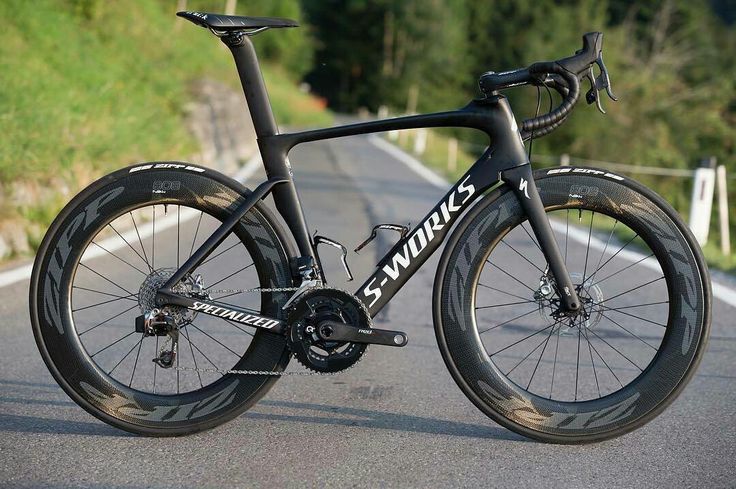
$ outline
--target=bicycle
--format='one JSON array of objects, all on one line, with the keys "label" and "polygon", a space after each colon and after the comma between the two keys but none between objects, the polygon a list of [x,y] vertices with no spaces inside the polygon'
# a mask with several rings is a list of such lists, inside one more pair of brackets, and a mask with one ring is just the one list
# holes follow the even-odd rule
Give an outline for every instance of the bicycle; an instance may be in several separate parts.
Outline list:
[{"label": "bicycle", "polygon": [[[230,16],[180,11],[177,15],[208,29],[231,49],[255,128],[267,179],[252,190],[211,169],[181,162],[150,162],[122,169],[93,182],[63,209],[46,234],[35,260],[30,291],[30,310],[35,338],[46,365],[65,392],[90,414],[122,430],[153,436],[185,435],[217,426],[248,410],[283,374],[328,375],[353,367],[370,344],[403,347],[409,341],[403,332],[374,328],[371,320],[447,238],[434,283],[433,312],[437,341],[448,370],[464,394],[486,415],[509,429],[535,439],[555,443],[586,443],[623,435],[657,416],[684,389],[702,357],[710,328],[711,292],[708,271],[695,239],[671,206],[654,192],[629,179],[604,170],[569,166],[533,171],[523,142],[549,133],[564,123],[580,96],[580,83],[587,79],[592,85],[585,98],[602,110],[601,91],[614,98],[602,56],[602,33],[585,33],[582,48],[572,56],[503,73],[485,72],[478,81],[483,95],[459,110],[365,122],[279,135],[250,36],[266,29],[296,27],[297,23],[287,19]],[[341,243],[309,234],[287,155],[297,144],[354,135],[426,127],[460,127],[480,130],[489,137],[488,148],[415,228],[379,223],[357,252],[383,230],[398,232],[398,240],[354,295],[328,287],[317,249],[322,243],[339,249],[348,277],[347,250]],[[547,113],[517,123],[503,90],[526,85],[558,92],[562,103]],[[287,229],[261,201],[270,194]],[[306,370],[285,372],[292,355]],[[95,264],[104,256],[104,270]]]}]

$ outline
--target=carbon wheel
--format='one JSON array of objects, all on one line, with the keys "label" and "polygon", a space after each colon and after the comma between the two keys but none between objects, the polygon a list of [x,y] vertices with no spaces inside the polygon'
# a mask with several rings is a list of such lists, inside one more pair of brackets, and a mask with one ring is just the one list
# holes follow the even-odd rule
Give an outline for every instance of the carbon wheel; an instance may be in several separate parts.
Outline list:
[{"label": "carbon wheel", "polygon": [[[209,169],[172,162],[135,166],[101,178],[76,197],[52,224],[39,251],[32,276],[30,302],[33,332],[44,360],[59,384],[83,408],[109,424],[135,433],[162,436],[187,434],[217,426],[244,411],[268,391],[278,377],[233,375],[222,372],[231,369],[281,372],[289,361],[285,337],[177,307],[168,311],[179,326],[178,350],[169,365],[160,360],[170,338],[164,334],[148,336],[136,331],[135,318],[153,309],[156,291],[249,193],[244,187]],[[282,233],[264,208],[257,206],[242,219],[232,232],[193,273],[215,300],[245,308],[278,318],[287,293],[240,293],[244,288],[291,287],[287,245]]]},{"label": "carbon wheel", "polygon": [[557,288],[516,196],[506,188],[497,189],[477,205],[456,228],[440,263],[435,286],[435,328],[442,355],[459,387],[486,414],[514,431],[543,441],[559,443],[583,443],[614,437],[635,429],[661,412],[683,388],[702,356],[710,325],[710,280],[699,249],[688,230],[668,204],[650,190],[618,176],[591,169],[566,168],[535,172],[536,184],[584,309],[580,315],[572,318],[561,313]]}]

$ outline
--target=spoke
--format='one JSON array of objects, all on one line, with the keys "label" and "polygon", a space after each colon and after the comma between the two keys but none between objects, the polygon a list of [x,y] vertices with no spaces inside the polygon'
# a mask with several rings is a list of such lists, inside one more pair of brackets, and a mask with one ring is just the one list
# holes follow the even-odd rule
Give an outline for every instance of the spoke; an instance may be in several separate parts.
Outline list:
[{"label": "spoke", "polygon": [[514,366],[511,370],[504,374],[507,377],[520,365],[534,353],[541,346],[546,343],[547,339],[551,336],[551,332],[555,330],[554,326],[550,331],[550,335],[545,338],[538,344],[525,356]]},{"label": "spoke", "polygon": [[[179,353],[178,342],[175,344],[177,345],[176,352],[176,374],[177,394],[181,393],[180,392],[180,374],[179,363],[180,357]],[[166,209],[165,207],[165,211],[166,213]]]},{"label": "spoke", "polygon": [[217,281],[210,285],[210,289],[211,288],[234,276],[235,275],[253,266],[255,264],[253,263],[250,264],[236,271]]},{"label": "spoke", "polygon": [[148,267],[148,263],[144,258],[128,241],[112,224],[113,223],[108,223],[108,225],[127,245],[140,259],[144,261]]},{"label": "spoke", "polygon": [[537,361],[529,381],[525,390],[529,390],[533,380],[535,374],[538,368],[542,358],[545,352],[552,335],[555,331],[555,328],[552,328],[545,341],[544,346]]},{"label": "spoke", "polygon": [[[157,368],[157,364],[158,363],[154,362],[153,385],[153,392],[155,395],[156,391],[156,384]],[[155,356],[158,357],[159,353],[159,338],[157,335],[156,337]]]},{"label": "spoke", "polygon": [[220,341],[215,338],[214,337],[195,325],[194,323],[191,323],[191,326],[206,336],[211,339],[234,355],[240,358],[243,355],[236,352]]},{"label": "spoke", "polygon": [[[213,366],[216,370],[220,370],[219,366],[218,366],[212,362],[209,358],[197,345],[193,343],[189,337],[188,338],[187,337],[188,341],[189,341],[191,346],[207,360],[209,364]],[[222,373],[219,375],[224,376]]]},{"label": "spoke", "polygon": [[538,308],[535,307],[534,309],[530,311],[513,318],[504,322],[491,327],[480,332],[479,331],[479,335],[480,335],[492,330],[510,323],[514,321],[529,315],[533,313],[538,311]]},{"label": "spoke", "polygon": [[131,378],[129,383],[129,387],[132,387],[132,385],[137,366],[142,345],[142,342],[144,337],[142,335],[141,339],[138,344],[138,350],[136,354],[135,362],[133,367],[133,371],[131,375]]},{"label": "spoke", "polygon": [[524,223],[521,223],[521,227],[537,248],[542,254],[544,257],[544,253],[536,240],[527,230],[524,225]]},{"label": "spoke", "polygon": [[567,209],[566,212],[566,224],[565,245],[564,262],[566,266],[567,264],[568,250],[568,246],[569,224],[569,209]]},{"label": "spoke", "polygon": [[254,334],[242,328],[236,323],[233,321],[226,319],[224,320],[234,326],[241,331],[251,336],[252,337],[254,337]]},{"label": "spoke", "polygon": [[595,347],[587,336],[587,331],[586,333],[586,339],[588,339],[589,344],[593,350],[596,354],[601,360],[621,386],[621,388],[623,388],[623,384],[622,383],[600,353]]},{"label": "spoke", "polygon": [[655,347],[637,335],[632,332],[616,321],[608,316],[604,314],[603,313],[603,317],[604,317],[617,326],[636,338],[640,341],[656,351],[659,349]]},{"label": "spoke", "polygon": [[528,258],[518,251],[512,246],[502,239],[501,243],[506,245],[507,246],[519,256],[527,262],[533,267],[543,274],[544,274],[544,271],[531,261]]},{"label": "spoke", "polygon": [[519,295],[513,294],[503,290],[490,286],[480,283],[478,283],[478,285],[498,292],[507,295],[524,300],[527,300],[527,298]]},{"label": "spoke", "polygon": [[155,270],[155,219],[156,215],[155,210],[155,206],[156,205],[152,206],[152,266]]},{"label": "spoke", "polygon": [[129,299],[129,296],[122,296],[114,294],[99,291],[79,286],[73,285],[72,288],[82,290],[99,294],[112,297],[123,299]]},{"label": "spoke", "polygon": [[119,301],[124,299],[131,300],[137,303],[138,301],[131,296],[124,297],[116,298],[86,306],[76,309],[72,309],[72,312],[77,312],[81,311],[95,307],[113,302]]},{"label": "spoke", "polygon": [[180,264],[180,209],[181,205],[177,205],[177,249],[176,253],[177,259],[177,269],[179,268]]},{"label": "spoke", "polygon": [[599,269],[601,263],[604,257],[616,227],[619,221],[616,219],[612,228],[606,243],[597,263],[595,270],[588,280],[593,284],[593,279],[597,273]]},{"label": "spoke", "polygon": [[134,350],[142,344],[143,339],[143,335],[141,335],[141,339],[135,344],[133,346],[109,372],[107,372],[107,375],[111,375],[114,370],[131,354],[133,350]]},{"label": "spoke", "polygon": [[610,278],[632,267],[653,256],[654,256],[654,253],[651,253],[651,254],[645,257],[644,257],[637,261],[611,274],[610,274],[597,282],[597,284],[600,284],[609,278]]},{"label": "spoke", "polygon": [[609,343],[604,339],[598,335],[595,331],[591,330],[589,330],[593,335],[611,348],[633,365],[640,371],[644,370],[641,368],[634,362]]},{"label": "spoke", "polygon": [[510,278],[517,282],[529,290],[534,293],[536,291],[530,287],[522,282],[517,278],[507,272],[498,265],[494,263],[493,264],[490,260],[486,260],[487,263],[496,268],[506,275]]},{"label": "spoke", "polygon": [[599,398],[603,397],[602,396],[601,393],[598,379],[592,352],[592,350],[589,338],[588,337],[587,332],[586,330],[584,336],[588,345],[588,348],[591,362],[597,389]]},{"label": "spoke", "polygon": [[203,388],[203,384],[201,376],[194,352],[191,341],[188,334],[185,329],[181,329],[182,332],[185,338],[187,339],[195,368],[199,381],[201,388]]},{"label": "spoke", "polygon": [[220,256],[239,245],[242,244],[240,241],[236,241],[235,243],[224,250],[220,252],[215,255],[210,257],[201,264],[200,267]]},{"label": "spoke", "polygon": [[148,274],[132,264],[126,260],[118,256],[99,244],[94,241],[93,240],[91,244],[93,244],[120,261],[128,265],[132,268],[136,270],[145,276],[149,275]]},{"label": "spoke", "polygon": [[578,393],[579,366],[580,358],[580,350],[581,336],[580,325],[578,325],[578,340],[577,345],[576,364],[575,387],[574,400],[577,401]]},{"label": "spoke", "polygon": [[129,213],[132,221],[139,241],[139,243],[143,252],[144,260],[146,264],[150,271],[153,271],[153,269],[149,262],[139,231],[136,223],[131,211]]},{"label": "spoke", "polygon": [[640,304],[632,305],[628,306],[624,306],[616,308],[607,307],[604,303],[593,303],[592,306],[600,305],[606,307],[607,310],[616,311],[632,308],[643,307],[655,305],[669,304],[669,300],[662,301]]},{"label": "spoke", "polygon": [[621,314],[649,323],[662,327],[666,328],[668,326],[665,324],[659,323],[639,316],[619,310],[609,308],[605,306],[601,306],[603,310],[611,312],[615,312]]},{"label": "spoke", "polygon": [[614,299],[626,294],[634,291],[644,287],[658,281],[663,279],[664,275],[662,276],[657,278],[650,281],[618,294],[606,299],[607,303]]},{"label": "spoke", "polygon": [[556,337],[556,342],[554,359],[552,375],[550,390],[549,399],[553,398],[552,397],[554,382],[555,375],[556,371],[556,361],[558,356],[559,340],[560,335],[559,332],[559,328]]},{"label": "spoke", "polygon": [[136,295],[123,287],[114,282],[108,278],[102,275],[85,264],[81,262],[78,262],[80,266],[85,268],[102,278],[106,281],[118,288],[122,290],[128,294],[128,296],[132,296]]},{"label": "spoke", "polygon": [[487,309],[492,308],[509,306],[525,304],[530,303],[536,303],[536,301],[534,300],[525,300],[523,301],[515,302],[493,305],[483,306],[479,306],[475,308],[476,310],[483,309]]},{"label": "spoke", "polygon": [[639,236],[638,233],[637,233],[608,259],[596,270],[595,269],[594,274],[598,272],[598,271],[602,269],[632,242]]},{"label": "spoke", "polygon": [[[590,244],[592,235],[592,230],[594,219],[595,212],[592,211],[590,224],[589,229],[589,234],[586,251],[584,269],[582,283],[584,284],[586,280],[587,268],[588,261],[590,248]],[[577,379],[576,381],[576,389],[577,387]]]},{"label": "spoke", "polygon": [[192,242],[189,253],[188,258],[192,256],[194,245],[195,247],[196,240],[201,223],[203,215],[203,211],[200,211],[200,215],[197,223],[194,236]]},{"label": "spoke", "polygon": [[90,331],[124,314],[137,307],[139,307],[137,303],[129,308],[119,313],[118,313],[103,321],[78,334],[78,338]]},{"label": "spoke", "polygon": [[508,349],[540,333],[545,331],[550,328],[554,326],[556,323],[554,323],[550,325],[529,335],[497,351],[490,355],[488,356],[491,357]]},{"label": "spoke", "polygon": [[90,355],[90,358],[92,358],[98,354],[104,351],[123,340],[136,333],[135,331],[132,331],[110,344],[94,353],[94,354]]}]

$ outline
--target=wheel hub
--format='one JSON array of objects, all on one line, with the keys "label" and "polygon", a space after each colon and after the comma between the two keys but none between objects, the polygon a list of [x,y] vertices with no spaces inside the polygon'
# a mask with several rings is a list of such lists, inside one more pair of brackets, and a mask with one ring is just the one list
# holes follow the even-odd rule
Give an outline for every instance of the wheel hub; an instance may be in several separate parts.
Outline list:
[{"label": "wheel hub", "polygon": [[561,310],[561,305],[548,278],[544,275],[540,280],[540,285],[533,297],[538,301],[540,315],[547,321],[549,325],[563,323],[559,330],[560,335],[571,334],[571,330],[577,327],[584,327],[590,329],[596,327],[603,317],[604,303],[604,294],[599,284],[592,282],[590,277],[583,282],[583,276],[579,273],[571,273],[570,277],[575,285],[576,291],[581,302],[581,310],[565,324],[564,319],[569,316]]},{"label": "wheel hub", "polygon": [[[158,291],[174,274],[177,270],[174,268],[161,268],[151,272],[144,280],[139,288],[138,300],[141,313],[145,315],[158,308],[156,301],[156,295]],[[168,305],[160,309],[163,314],[171,316],[179,327],[180,326],[191,323],[198,313],[181,306]],[[192,295],[193,286],[197,285],[197,282],[201,283],[201,277],[196,281],[190,277],[185,281],[180,283],[173,287],[174,292],[187,295]]]}]

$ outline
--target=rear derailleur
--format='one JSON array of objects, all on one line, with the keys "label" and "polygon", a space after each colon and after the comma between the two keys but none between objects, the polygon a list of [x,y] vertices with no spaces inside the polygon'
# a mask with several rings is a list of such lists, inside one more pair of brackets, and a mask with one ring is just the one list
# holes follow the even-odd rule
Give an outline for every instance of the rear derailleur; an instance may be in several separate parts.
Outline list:
[{"label": "rear derailleur", "polygon": [[178,326],[173,318],[169,315],[158,309],[155,308],[146,314],[136,319],[136,331],[141,333],[145,336],[159,336],[168,337],[163,346],[158,353],[158,356],[151,360],[160,367],[167,369],[174,366],[178,350],[179,330]]}]

